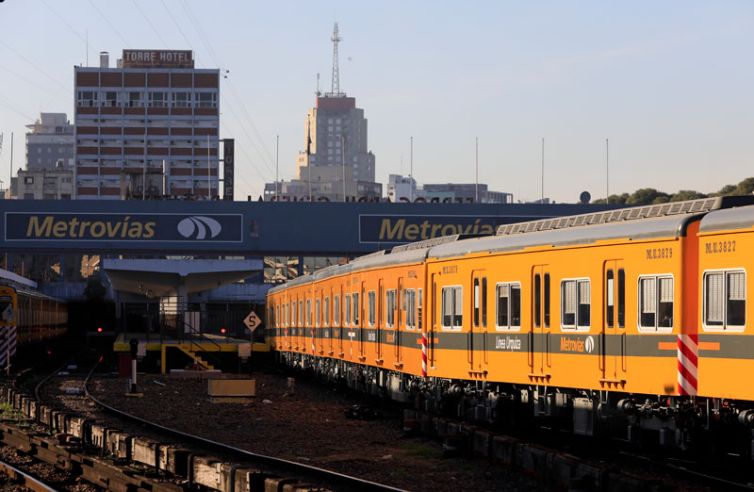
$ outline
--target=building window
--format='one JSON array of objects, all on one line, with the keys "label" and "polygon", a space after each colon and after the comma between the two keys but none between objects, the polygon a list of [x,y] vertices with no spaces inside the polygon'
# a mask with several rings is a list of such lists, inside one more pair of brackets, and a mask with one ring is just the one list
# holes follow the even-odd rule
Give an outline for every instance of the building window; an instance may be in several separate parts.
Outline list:
[{"label": "building window", "polygon": [[32,176],[28,176],[24,177],[24,184],[29,185],[33,184],[34,182],[34,177]]},{"label": "building window", "polygon": [[722,270],[724,271],[705,272],[703,281],[704,291],[704,328],[711,331],[718,330],[743,330],[745,325],[746,291],[746,273],[741,270]]},{"label": "building window", "polygon": [[462,326],[463,300],[462,286],[442,287],[442,328],[460,330]]},{"label": "building window", "polygon": [[105,107],[116,107],[118,104],[117,92],[105,92],[104,95],[104,99],[102,102],[102,106]]},{"label": "building window", "polygon": [[163,92],[149,92],[149,107],[155,107],[162,108],[167,107],[167,93]]},{"label": "building window", "polygon": [[590,282],[587,278],[582,280],[564,280],[561,285],[561,327],[564,329],[575,329],[581,331],[588,331],[590,324]]},{"label": "building window", "polygon": [[207,108],[217,108],[217,93],[213,92],[202,92],[197,94],[198,98],[198,107]]},{"label": "building window", "polygon": [[96,107],[98,103],[98,93],[93,91],[78,91],[77,105],[80,107]]},{"label": "building window", "polygon": [[674,288],[672,276],[643,276],[639,278],[639,291],[638,295],[639,303],[639,327],[644,330],[650,330],[655,331],[661,328],[672,328],[673,324],[673,308]]},{"label": "building window", "polygon": [[173,107],[179,107],[184,108],[191,107],[191,93],[185,92],[174,92],[172,95]]},{"label": "building window", "polygon": [[144,105],[143,93],[139,92],[128,92],[128,107],[143,107]]},{"label": "building window", "polygon": [[34,193],[24,193],[24,199],[27,200],[33,200],[34,198]]}]

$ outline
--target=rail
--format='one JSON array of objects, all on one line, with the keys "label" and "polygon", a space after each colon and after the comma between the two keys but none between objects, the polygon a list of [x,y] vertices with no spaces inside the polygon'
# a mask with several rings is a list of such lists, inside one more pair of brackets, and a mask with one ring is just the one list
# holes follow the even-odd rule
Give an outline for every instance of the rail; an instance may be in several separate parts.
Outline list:
[{"label": "rail", "polygon": [[58,489],[49,486],[42,481],[6,462],[0,460],[0,473],[8,476],[16,483],[36,492],[54,492]]},{"label": "rail", "polygon": [[255,453],[168,427],[149,421],[115,408],[101,401],[91,394],[89,390],[89,381],[100,363],[98,361],[93,367],[84,381],[83,387],[86,397],[106,411],[126,420],[134,422],[159,432],[183,439],[189,442],[218,450],[240,458],[244,461],[270,466],[287,468],[295,473],[318,479],[341,487],[345,490],[364,491],[401,491],[402,489],[374,482],[313,466],[271,456]]}]

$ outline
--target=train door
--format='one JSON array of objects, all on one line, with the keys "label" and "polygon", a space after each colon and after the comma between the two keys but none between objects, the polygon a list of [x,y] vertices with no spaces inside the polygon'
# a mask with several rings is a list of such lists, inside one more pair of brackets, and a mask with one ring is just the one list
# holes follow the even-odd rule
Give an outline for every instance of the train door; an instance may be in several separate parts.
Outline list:
[{"label": "train door", "polygon": [[602,321],[602,329],[600,335],[600,345],[599,364],[601,372],[601,383],[625,383],[626,369],[626,349],[627,339],[625,331],[625,271],[621,260],[609,260],[604,262],[603,275],[603,298],[605,314]]},{"label": "train door", "polygon": [[483,372],[483,368],[486,349],[487,304],[487,280],[485,270],[474,270],[472,273],[472,293],[471,297],[472,307],[472,322],[469,330],[468,339],[468,358],[471,372]]},{"label": "train door", "polygon": [[360,359],[361,361],[365,360],[365,340],[366,336],[365,334],[366,330],[364,328],[365,324],[363,318],[363,311],[362,307],[364,303],[362,301],[364,294],[364,282],[360,282],[358,290],[354,292],[352,296],[353,310],[353,321],[354,329],[358,331],[359,349]]},{"label": "train door", "polygon": [[437,362],[436,357],[437,357],[435,349],[436,342],[436,338],[440,330],[438,324],[441,319],[437,312],[438,307],[437,298],[438,293],[437,286],[436,273],[432,273],[430,280],[429,287],[431,290],[431,295],[428,296],[428,308],[429,318],[427,323],[429,335],[427,341],[428,361],[430,368],[434,368]]},{"label": "train door", "polygon": [[379,361],[383,360],[383,349],[382,345],[383,339],[383,323],[385,322],[385,318],[383,314],[383,310],[385,291],[384,282],[381,277],[378,281],[378,286],[376,294],[377,297],[375,301],[375,327],[376,333],[375,344],[376,360]]},{"label": "train door", "polygon": [[337,329],[337,343],[338,357],[343,357],[345,353],[344,350],[343,341],[345,321],[344,316],[344,311],[342,303],[344,302],[344,295],[342,283],[341,284],[336,292],[336,296],[333,305],[334,312],[333,313],[335,325]]},{"label": "train door", "polygon": [[404,285],[403,278],[399,277],[397,281],[396,300],[396,310],[395,314],[396,316],[394,330],[394,363],[397,365],[402,364],[401,337],[401,330],[402,326],[405,322],[404,309],[405,311],[405,292],[403,291]]},{"label": "train door", "polygon": [[529,337],[529,362],[532,376],[539,377],[549,376],[551,363],[550,352],[551,308],[550,304],[551,296],[551,281],[548,265],[537,265],[532,268],[532,316]]}]

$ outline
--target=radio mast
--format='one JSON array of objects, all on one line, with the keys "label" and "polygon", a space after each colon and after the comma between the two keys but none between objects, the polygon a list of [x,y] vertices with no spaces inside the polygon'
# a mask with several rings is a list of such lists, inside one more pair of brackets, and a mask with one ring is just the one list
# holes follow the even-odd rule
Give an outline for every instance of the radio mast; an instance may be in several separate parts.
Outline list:
[{"label": "radio mast", "polygon": [[333,61],[332,70],[331,91],[330,95],[335,96],[340,96],[344,95],[340,92],[339,71],[338,44],[342,39],[339,35],[339,30],[338,23],[335,21],[333,32],[331,39],[333,43]]}]

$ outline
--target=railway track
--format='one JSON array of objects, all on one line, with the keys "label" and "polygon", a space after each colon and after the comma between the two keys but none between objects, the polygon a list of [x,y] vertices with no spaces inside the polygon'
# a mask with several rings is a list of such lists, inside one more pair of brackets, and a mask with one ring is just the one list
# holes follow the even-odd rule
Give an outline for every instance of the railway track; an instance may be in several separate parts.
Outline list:
[{"label": "railway track", "polygon": [[[216,490],[276,490],[286,484],[288,490],[343,490],[396,491],[401,489],[306,464],[251,452],[151,422],[122,411],[95,397],[90,390],[89,383],[97,368],[97,364],[86,374],[68,376],[79,379],[85,397],[110,417],[104,418],[82,417],[60,410],[58,406],[42,400],[42,388],[60,373],[61,368],[40,379],[27,373],[26,391],[8,390],[3,395],[8,403],[31,422],[45,424],[55,439],[35,437],[34,433],[12,428],[6,424],[0,424],[0,434],[6,444],[17,445],[27,453],[58,464],[106,489],[119,489],[125,481],[129,489],[175,491],[198,486]],[[90,460],[86,455],[96,448],[95,454],[110,455],[119,465]],[[60,441],[63,445],[59,447],[52,441]]]},{"label": "railway track", "polygon": [[0,474],[7,476],[14,484],[36,492],[56,492],[57,490],[31,474],[27,473],[11,464],[4,461],[0,461]]}]

